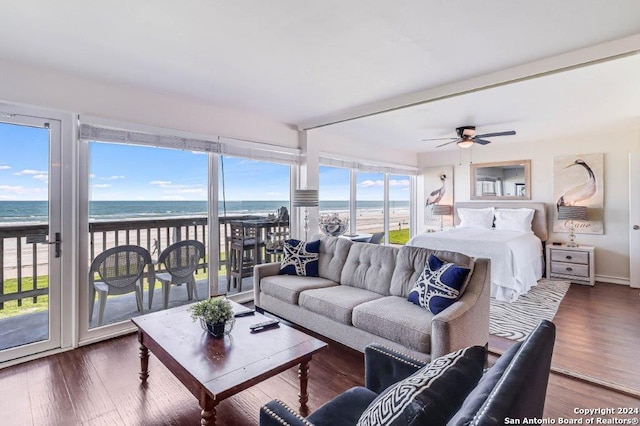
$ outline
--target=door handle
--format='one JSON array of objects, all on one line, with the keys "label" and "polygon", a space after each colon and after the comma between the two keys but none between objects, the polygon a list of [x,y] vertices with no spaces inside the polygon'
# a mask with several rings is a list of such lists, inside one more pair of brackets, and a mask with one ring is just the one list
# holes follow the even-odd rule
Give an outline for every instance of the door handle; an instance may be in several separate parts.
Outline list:
[{"label": "door handle", "polygon": [[640,228],[640,226],[638,225],[633,225],[633,230],[639,230]]},{"label": "door handle", "polygon": [[53,241],[48,241],[47,244],[51,245],[55,245],[55,257],[58,258],[61,256],[61,233],[56,231],[55,236],[55,240]]}]

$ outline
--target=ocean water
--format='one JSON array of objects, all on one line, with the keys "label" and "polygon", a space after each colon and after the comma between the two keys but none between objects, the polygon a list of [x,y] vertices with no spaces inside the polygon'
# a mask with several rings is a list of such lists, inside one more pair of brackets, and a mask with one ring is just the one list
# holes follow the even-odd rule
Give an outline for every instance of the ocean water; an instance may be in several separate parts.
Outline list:
[{"label": "ocean water", "polygon": [[[207,201],[91,201],[89,207],[89,216],[91,221],[104,220],[136,219],[166,217],[207,216]],[[48,205],[47,201],[0,201],[0,223],[44,222],[47,218]],[[289,201],[226,201],[226,215],[240,215],[249,214],[258,215],[275,214],[276,210],[283,206],[289,208]],[[320,201],[320,213],[338,212],[349,212],[349,203],[345,201]],[[383,211],[383,203],[379,201],[358,201],[357,206],[358,210]],[[390,201],[390,209],[409,209],[409,201]],[[221,200],[218,206],[220,215],[224,215],[225,205]]]}]

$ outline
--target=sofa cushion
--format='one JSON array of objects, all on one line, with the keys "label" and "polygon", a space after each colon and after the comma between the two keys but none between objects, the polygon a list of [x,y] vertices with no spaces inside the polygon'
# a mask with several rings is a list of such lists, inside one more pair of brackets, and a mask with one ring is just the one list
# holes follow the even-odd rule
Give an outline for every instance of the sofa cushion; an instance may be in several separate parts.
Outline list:
[{"label": "sofa cushion", "polygon": [[394,296],[388,296],[356,306],[353,311],[353,324],[358,328],[386,339],[394,341],[414,350],[424,353],[431,353],[431,321],[434,315],[426,310],[409,302],[405,298]]},{"label": "sofa cushion", "polygon": [[408,300],[414,304],[427,309],[434,314],[438,314],[454,303],[458,299],[462,293],[463,287],[469,277],[470,269],[460,267],[452,263],[444,262],[434,255],[430,254],[423,272],[418,279],[414,287],[409,294]]},{"label": "sofa cushion", "polygon": [[289,275],[275,275],[265,277],[261,280],[260,285],[261,291],[265,294],[269,295],[285,302],[297,305],[299,298],[299,294],[303,291],[307,290],[335,286],[339,284],[335,282],[321,277],[301,277]]},{"label": "sofa cushion", "polygon": [[383,297],[377,293],[366,290],[348,286],[338,285],[340,286],[303,291],[299,297],[299,305],[305,309],[344,324],[352,325],[352,314],[354,307],[366,302]]},{"label": "sofa cushion", "polygon": [[486,350],[481,346],[473,346],[446,355],[434,360],[407,378],[396,383],[385,390],[372,402],[359,419],[357,426],[390,425],[443,425],[454,415],[471,389],[476,385],[482,374]]},{"label": "sofa cushion", "polygon": [[319,276],[339,283],[344,265],[353,242],[345,238],[332,237],[328,236],[321,239],[320,246],[319,262],[318,263]]},{"label": "sofa cushion", "polygon": [[318,275],[318,265],[320,241],[306,242],[293,239],[284,241],[284,258],[281,263],[280,274],[317,277]]},{"label": "sofa cushion", "polygon": [[323,405],[317,410],[307,417],[307,420],[315,426],[336,426],[347,425],[352,426],[357,422],[361,414],[378,395],[378,394],[364,387],[354,387],[339,395]]},{"label": "sofa cushion", "polygon": [[398,249],[394,247],[362,243],[354,243],[349,251],[341,276],[340,284],[360,288],[375,292],[385,296],[389,294],[389,288],[395,265]]},{"label": "sofa cushion", "polygon": [[404,246],[399,251],[396,262],[396,266],[391,280],[390,295],[407,298],[409,293],[424,270],[428,256],[432,253],[442,260],[473,270],[474,259],[462,254],[454,252],[428,249],[420,247]]}]

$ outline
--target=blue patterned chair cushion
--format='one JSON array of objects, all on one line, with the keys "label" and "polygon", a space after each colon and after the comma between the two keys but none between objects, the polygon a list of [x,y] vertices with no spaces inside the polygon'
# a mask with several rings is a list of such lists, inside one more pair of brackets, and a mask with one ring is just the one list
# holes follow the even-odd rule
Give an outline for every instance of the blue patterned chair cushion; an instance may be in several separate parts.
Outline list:
[{"label": "blue patterned chair cushion", "polygon": [[452,263],[448,263],[441,260],[436,255],[430,254],[424,270],[418,279],[415,285],[408,295],[408,300],[413,303],[427,309],[435,315],[442,311],[454,303],[460,296],[465,285],[470,269],[460,267]]},{"label": "blue patterned chair cushion", "polygon": [[284,258],[281,263],[279,274],[289,275],[308,276],[316,277],[319,276],[318,269],[318,263],[320,247],[320,240],[307,243],[294,239],[284,241]]},{"label": "blue patterned chair cushion", "polygon": [[482,375],[485,356],[485,348],[481,346],[473,346],[449,354],[434,360],[407,378],[389,387],[374,400],[363,413],[356,426],[389,425],[444,425],[458,410],[469,392],[475,387]]}]

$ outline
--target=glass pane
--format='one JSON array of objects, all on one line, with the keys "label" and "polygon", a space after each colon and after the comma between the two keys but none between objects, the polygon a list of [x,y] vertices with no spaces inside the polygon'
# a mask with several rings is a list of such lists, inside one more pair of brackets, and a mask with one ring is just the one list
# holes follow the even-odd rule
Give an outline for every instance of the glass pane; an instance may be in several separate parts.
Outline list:
[{"label": "glass pane", "polygon": [[219,292],[231,294],[253,290],[253,265],[267,262],[278,261],[282,258],[282,242],[289,237],[290,183],[290,166],[281,164],[233,157],[221,156],[219,166],[219,199],[220,243]]},{"label": "glass pane", "polygon": [[0,123],[0,147],[2,154],[0,161],[0,350],[16,347],[49,339],[49,291],[48,260],[49,206],[49,129],[30,127],[20,125]]},{"label": "glass pane", "polygon": [[401,175],[389,175],[389,206],[390,210],[389,215],[389,243],[403,245],[407,243],[410,237],[410,199],[411,195],[410,190],[410,177]]},{"label": "glass pane", "polygon": [[380,173],[364,173],[360,172],[356,174],[356,205],[357,209],[356,230],[358,234],[363,234],[367,233],[371,234],[384,231],[384,217],[383,213],[384,207],[384,174]]},{"label": "glass pane", "polygon": [[[89,253],[88,266],[93,263],[94,286],[89,283],[90,293],[95,289],[93,310],[90,320],[90,327],[124,321],[138,315],[188,303],[208,296],[207,197],[208,158],[206,154],[159,148],[97,142],[91,142],[89,146],[90,164],[89,227]],[[149,252],[154,263],[143,269],[138,267],[143,258],[133,252],[124,256],[122,246],[138,246]],[[120,246],[119,253],[107,257],[104,262],[94,261],[102,252]],[[147,273],[150,267],[155,269],[156,282],[148,282]],[[197,241],[180,248],[172,245],[185,240]],[[199,243],[205,246],[204,256],[200,256]],[[169,288],[168,299],[163,297],[164,286]],[[167,262],[158,262],[164,252]],[[99,300],[105,297],[104,305]]]},{"label": "glass pane", "polygon": [[350,173],[349,169],[340,168],[325,166],[320,166],[319,173],[319,197],[320,231],[328,235],[338,235],[342,233],[349,233],[350,201]]}]

